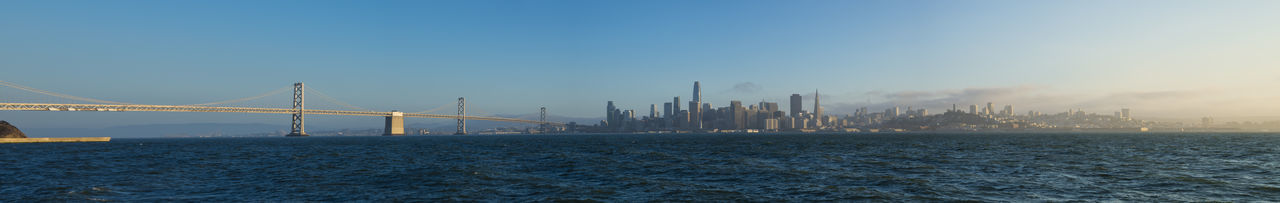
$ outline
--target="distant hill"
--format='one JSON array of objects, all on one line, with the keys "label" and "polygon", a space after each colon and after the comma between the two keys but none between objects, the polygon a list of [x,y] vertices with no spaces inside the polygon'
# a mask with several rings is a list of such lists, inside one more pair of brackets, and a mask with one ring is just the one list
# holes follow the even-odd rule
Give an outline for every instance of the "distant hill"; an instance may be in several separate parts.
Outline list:
[{"label": "distant hill", "polygon": [[193,123],[191,124],[166,124],[134,125],[103,128],[40,128],[22,129],[30,137],[99,137],[103,136],[119,138],[168,137],[226,136],[279,132],[284,133],[288,130],[288,126],[264,124],[202,123]]},{"label": "distant hill", "polygon": [[[420,129],[424,128],[434,132],[452,132],[456,131],[456,121],[452,120],[433,119],[434,122],[418,123],[411,123],[406,125],[407,128],[416,128]],[[467,126],[469,130],[474,131],[504,127],[532,127],[536,125],[530,124],[503,122],[493,121],[467,120]],[[588,125],[597,123],[604,118],[587,118],[575,117],[553,116],[548,116],[548,120],[554,122],[559,122],[563,123],[576,122],[581,125]],[[529,120],[539,120],[539,114],[497,114],[492,117],[515,118]]]}]

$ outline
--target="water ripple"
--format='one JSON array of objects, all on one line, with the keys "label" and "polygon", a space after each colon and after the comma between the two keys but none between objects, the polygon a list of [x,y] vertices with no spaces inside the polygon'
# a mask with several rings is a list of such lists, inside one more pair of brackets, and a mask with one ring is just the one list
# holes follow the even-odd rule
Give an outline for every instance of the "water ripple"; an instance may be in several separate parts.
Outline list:
[{"label": "water ripple", "polygon": [[852,200],[875,201],[1247,201],[1280,199],[1280,161],[1275,148],[1280,142],[1280,135],[1264,134],[889,134],[866,135],[613,135],[251,138],[229,139],[117,139],[107,143],[44,143],[0,145],[0,201],[346,201],[363,200],[386,201],[826,201]]}]

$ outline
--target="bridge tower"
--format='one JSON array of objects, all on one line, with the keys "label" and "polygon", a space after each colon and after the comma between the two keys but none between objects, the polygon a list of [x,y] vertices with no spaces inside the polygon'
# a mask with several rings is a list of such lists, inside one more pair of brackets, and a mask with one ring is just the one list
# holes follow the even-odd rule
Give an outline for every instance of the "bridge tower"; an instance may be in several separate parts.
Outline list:
[{"label": "bridge tower", "polygon": [[291,132],[285,136],[290,137],[296,137],[309,136],[305,133],[304,112],[304,86],[302,82],[294,83],[293,106],[294,114],[292,114]]},{"label": "bridge tower", "polygon": [[454,135],[463,135],[467,134],[466,127],[466,122],[464,118],[465,114],[465,101],[464,97],[458,97],[457,122],[457,131]]},{"label": "bridge tower", "polygon": [[541,107],[540,110],[540,118],[539,122],[540,122],[539,126],[540,128],[540,132],[545,133],[547,132],[547,126],[548,124],[546,122],[546,109],[545,107]]}]

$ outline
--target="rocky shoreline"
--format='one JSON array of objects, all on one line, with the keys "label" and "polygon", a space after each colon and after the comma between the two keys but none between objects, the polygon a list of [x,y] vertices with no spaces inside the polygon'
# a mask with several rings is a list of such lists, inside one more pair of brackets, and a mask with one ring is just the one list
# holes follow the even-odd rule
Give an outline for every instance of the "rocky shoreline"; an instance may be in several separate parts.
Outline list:
[{"label": "rocky shoreline", "polygon": [[5,121],[0,120],[0,138],[28,138],[25,134],[16,127]]}]

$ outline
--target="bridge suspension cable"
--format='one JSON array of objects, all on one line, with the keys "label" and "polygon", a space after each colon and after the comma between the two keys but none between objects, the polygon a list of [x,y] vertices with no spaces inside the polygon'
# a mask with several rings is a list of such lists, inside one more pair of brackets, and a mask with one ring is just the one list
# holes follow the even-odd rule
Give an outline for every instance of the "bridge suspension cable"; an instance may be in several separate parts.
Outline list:
[{"label": "bridge suspension cable", "polygon": [[311,87],[307,87],[308,91],[312,94],[316,96],[320,99],[340,106],[356,110],[367,111],[373,111],[368,109],[352,105],[341,101],[331,97]]},{"label": "bridge suspension cable", "polygon": [[418,114],[422,114],[443,110],[450,107],[455,107],[457,103],[451,102],[450,103],[446,103],[439,106],[435,108],[423,111],[418,112],[414,112],[412,113]]},{"label": "bridge suspension cable", "polygon": [[81,101],[90,102],[102,103],[115,104],[119,104],[123,105],[128,103],[118,102],[103,100],[80,97],[52,92],[29,87],[24,86],[4,81],[0,81],[0,85],[35,93],[67,99],[77,100]]},{"label": "bridge suspension cable", "polygon": [[472,108],[469,108],[467,109],[468,113],[466,114],[471,115],[495,115],[487,112]]},{"label": "bridge suspension cable", "polygon": [[284,93],[292,90],[292,86],[287,86],[279,89],[275,90],[259,95],[244,98],[222,101],[205,103],[197,104],[189,104],[189,106],[204,106],[224,104],[231,103],[247,101],[251,100],[258,99],[265,97]]}]

